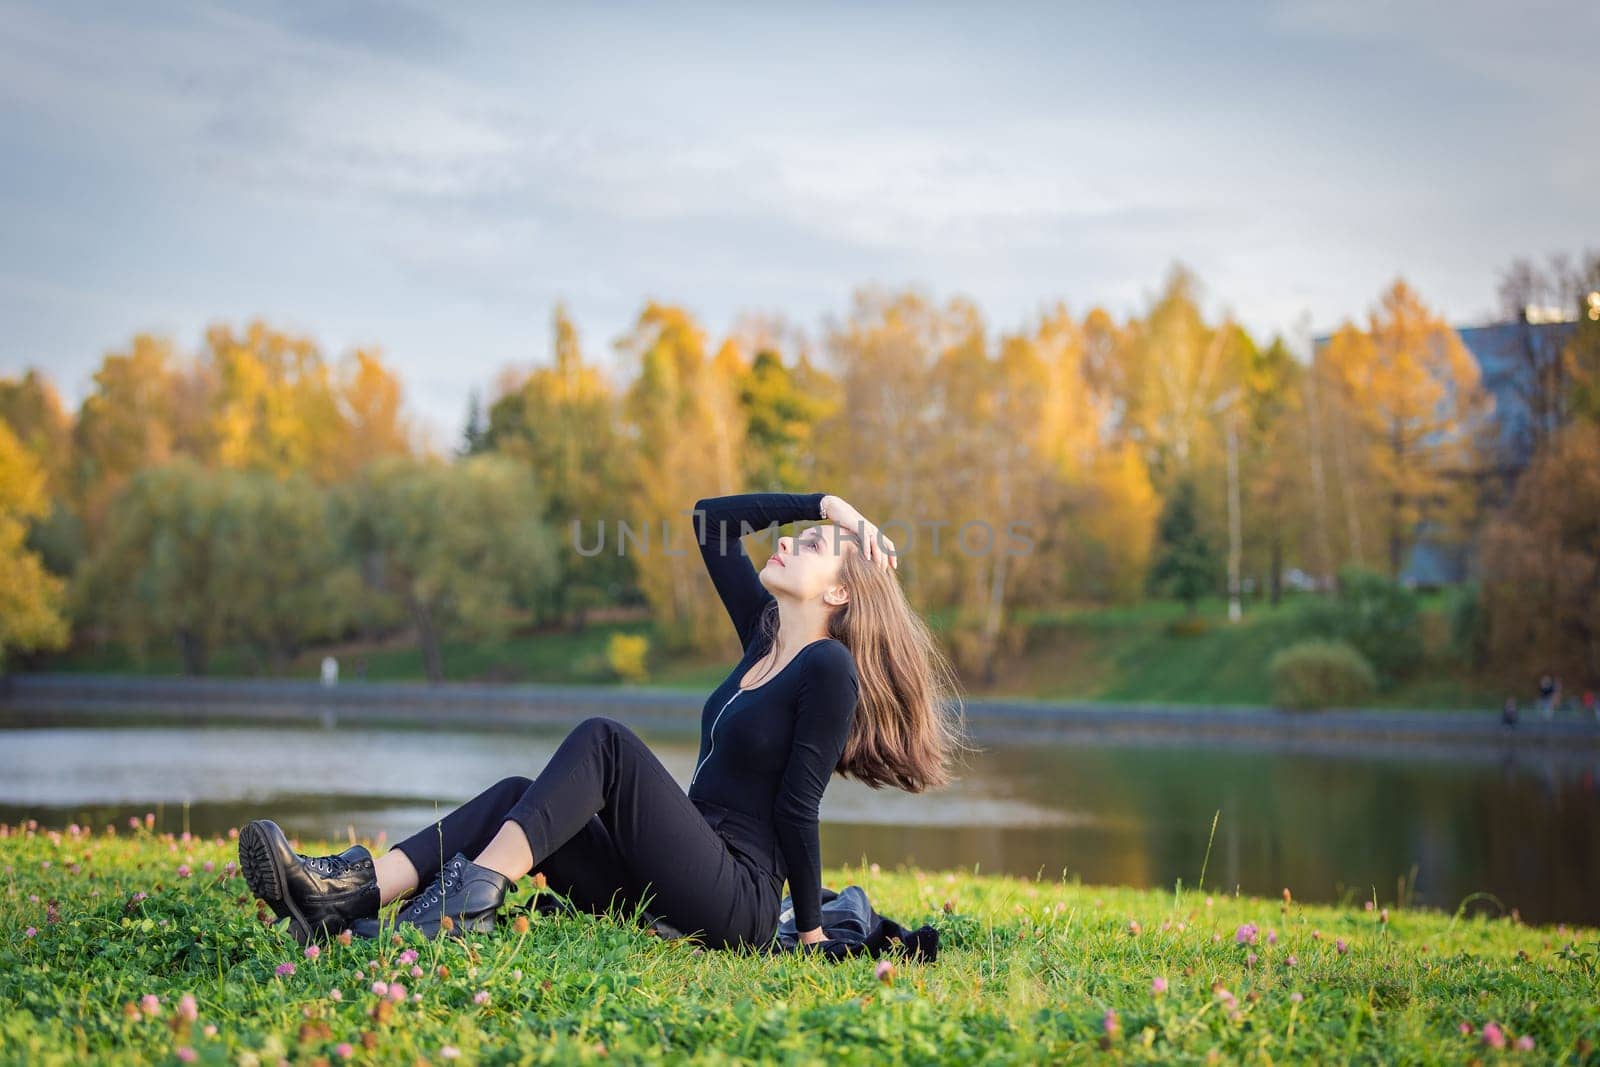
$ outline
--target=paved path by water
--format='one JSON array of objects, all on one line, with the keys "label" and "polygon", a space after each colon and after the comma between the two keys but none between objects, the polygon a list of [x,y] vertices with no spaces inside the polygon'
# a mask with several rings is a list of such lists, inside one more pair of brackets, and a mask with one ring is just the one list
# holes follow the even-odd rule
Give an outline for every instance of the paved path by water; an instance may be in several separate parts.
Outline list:
[{"label": "paved path by water", "polygon": [[[694,733],[705,695],[695,691],[647,687],[343,682],[329,687],[313,681],[147,677],[127,675],[23,674],[0,678],[0,714],[13,723],[42,725],[123,720],[195,723],[284,721],[355,725],[459,726],[486,729],[570,725],[592,715],[607,715],[641,729]],[[1496,713],[1349,709],[1300,714],[1250,707],[985,700],[968,700],[964,709],[970,731],[977,740],[1038,736],[1163,743],[1259,744],[1335,748],[1499,749],[1512,744],[1600,750],[1600,724],[1567,717],[1544,721],[1534,714],[1507,731]]]}]

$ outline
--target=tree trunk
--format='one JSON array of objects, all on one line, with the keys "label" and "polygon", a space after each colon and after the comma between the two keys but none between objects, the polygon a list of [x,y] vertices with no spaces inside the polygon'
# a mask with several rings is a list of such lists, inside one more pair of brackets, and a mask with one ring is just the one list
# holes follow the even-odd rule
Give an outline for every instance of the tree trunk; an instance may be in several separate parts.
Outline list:
[{"label": "tree trunk", "polygon": [[1333,575],[1334,565],[1328,526],[1325,476],[1323,464],[1323,450],[1325,443],[1322,429],[1317,386],[1317,370],[1314,362],[1307,378],[1309,426],[1308,439],[1309,443],[1308,454],[1311,466],[1314,518],[1321,573],[1317,584],[1322,585],[1322,579]]},{"label": "tree trunk", "polygon": [[206,674],[208,662],[208,651],[205,639],[191,630],[185,629],[179,631],[178,638],[184,673],[188,675],[198,676]]},{"label": "tree trunk", "polygon": [[1282,595],[1283,541],[1279,527],[1275,524],[1271,544],[1269,587],[1270,591],[1270,602],[1273,607],[1277,607],[1281,603]]},{"label": "tree trunk", "polygon": [[1390,578],[1399,580],[1403,563],[1404,537],[1401,522],[1404,505],[1404,495],[1397,491],[1392,494],[1389,548]]},{"label": "tree trunk", "polygon": [[1403,487],[1405,466],[1407,460],[1400,420],[1396,419],[1393,423],[1391,433],[1391,447],[1394,460],[1395,476],[1398,482],[1391,495],[1390,543],[1389,548],[1391,578],[1398,580],[1401,572],[1406,532],[1402,526],[1406,499]]},{"label": "tree trunk", "polygon": [[444,672],[439,637],[427,605],[412,596],[410,598],[412,614],[417,626],[425,673],[430,684],[438,684],[444,682]]},{"label": "tree trunk", "polygon": [[1346,421],[1341,411],[1334,420],[1335,431],[1336,457],[1340,470],[1340,478],[1343,495],[1351,554],[1358,565],[1365,565],[1361,524],[1357,504],[1348,449]]}]

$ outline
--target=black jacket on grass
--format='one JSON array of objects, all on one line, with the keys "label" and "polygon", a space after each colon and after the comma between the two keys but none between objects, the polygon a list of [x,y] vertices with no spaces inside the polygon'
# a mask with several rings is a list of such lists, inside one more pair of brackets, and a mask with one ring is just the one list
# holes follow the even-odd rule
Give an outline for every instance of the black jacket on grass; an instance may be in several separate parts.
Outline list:
[{"label": "black jacket on grass", "polygon": [[937,959],[940,938],[938,930],[929,924],[912,931],[875,911],[863,888],[849,884],[841,892],[823,887],[821,911],[825,940],[814,945],[800,943],[789,898],[784,899],[777,936],[767,952],[812,950],[835,960],[866,953],[874,958],[897,951],[930,963]]}]

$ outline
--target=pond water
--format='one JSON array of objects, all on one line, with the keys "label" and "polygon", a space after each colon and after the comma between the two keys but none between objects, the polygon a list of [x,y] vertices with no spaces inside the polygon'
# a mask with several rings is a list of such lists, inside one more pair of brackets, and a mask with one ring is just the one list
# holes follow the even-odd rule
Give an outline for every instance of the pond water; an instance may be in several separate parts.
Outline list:
[{"label": "pond water", "polygon": [[[1365,756],[1237,747],[1026,740],[984,743],[952,787],[918,796],[834,778],[823,801],[824,863],[900,865],[1150,887],[1195,886],[1204,862],[1207,889],[1277,896],[1285,886],[1304,901],[1400,899],[1452,911],[1474,893],[1473,909],[1519,910],[1525,921],[1600,923],[1600,753],[1516,750]],[[565,732],[220,726],[0,728],[0,820],[34,817],[47,826],[125,824],[128,815],[160,810],[162,828],[214,835],[254,817],[271,817],[303,837],[404,836],[503,776],[537,774]],[[686,785],[696,754],[690,737],[641,732],[680,784]]]}]

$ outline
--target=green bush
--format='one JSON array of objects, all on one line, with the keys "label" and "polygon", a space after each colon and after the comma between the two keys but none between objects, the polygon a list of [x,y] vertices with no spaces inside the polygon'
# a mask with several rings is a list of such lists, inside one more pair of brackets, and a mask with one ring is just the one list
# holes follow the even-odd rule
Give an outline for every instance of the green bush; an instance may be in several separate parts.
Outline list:
[{"label": "green bush", "polygon": [[1386,686],[1409,674],[1422,661],[1424,648],[1418,600],[1413,592],[1384,575],[1349,565],[1339,571],[1337,592],[1334,597],[1309,607],[1304,617],[1307,635],[1345,642],[1359,652],[1376,672],[1379,684]]},{"label": "green bush", "polygon": [[1309,710],[1334,706],[1357,706],[1371,699],[1377,688],[1377,675],[1371,663],[1353,646],[1343,641],[1311,640],[1295,644],[1277,653],[1269,663],[1269,674],[1274,703],[1279,707],[1295,710]]}]

